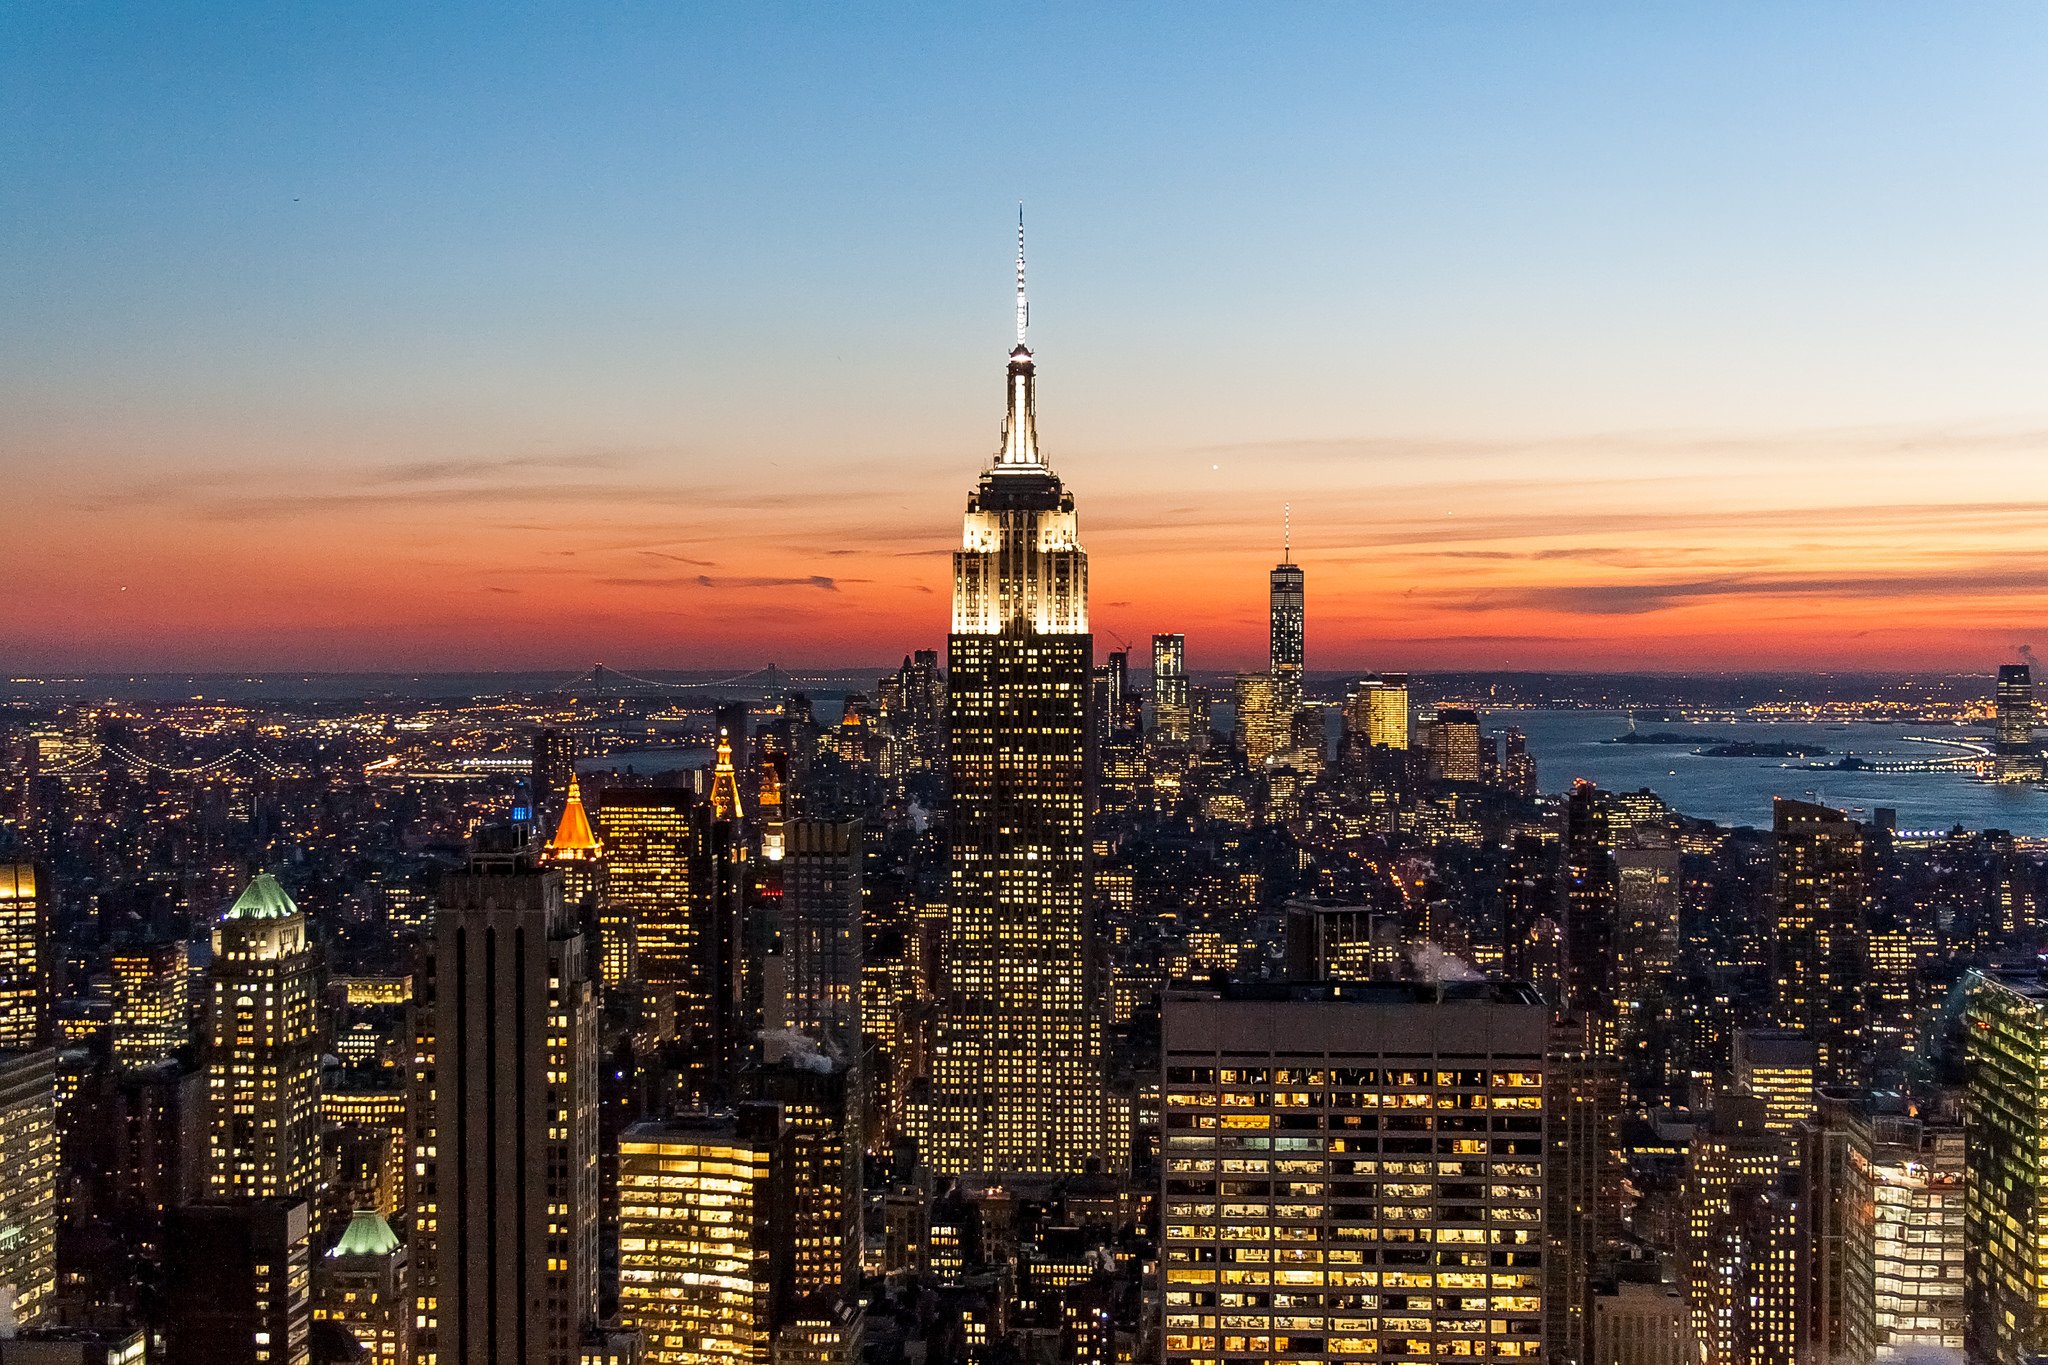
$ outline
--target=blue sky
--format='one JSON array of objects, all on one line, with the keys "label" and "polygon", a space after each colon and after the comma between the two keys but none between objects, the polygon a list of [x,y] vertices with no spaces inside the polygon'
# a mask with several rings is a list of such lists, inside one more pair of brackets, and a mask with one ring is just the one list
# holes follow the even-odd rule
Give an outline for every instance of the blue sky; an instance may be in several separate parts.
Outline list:
[{"label": "blue sky", "polygon": [[[60,504],[162,480],[288,496],[435,462],[590,461],[685,485],[764,476],[792,488],[899,479],[906,537],[928,521],[939,543],[997,424],[1013,205],[1027,201],[1047,448],[1116,541],[1161,488],[1188,492],[1214,548],[1255,572],[1281,499],[1333,507],[1307,545],[1356,552],[1378,488],[1427,485],[1452,511],[1511,509],[1532,476],[1622,511],[1729,489],[1739,503],[1781,478],[1791,506],[1904,502],[1969,488],[2048,498],[2027,439],[2043,422],[2048,10],[2027,5],[531,6],[13,4],[0,23],[0,463]],[[1852,430],[1948,451],[1935,461],[1852,458],[1800,434]],[[63,660],[91,641],[28,616],[4,622]],[[209,644],[237,660],[296,656],[284,636]],[[1732,443],[1727,459],[1670,455],[1700,439]],[[1997,630],[2017,629],[2032,606],[1999,602]],[[1754,573],[1749,546],[1711,574]],[[47,535],[100,534],[53,517]],[[1678,630],[1671,649],[1720,647]]]}]

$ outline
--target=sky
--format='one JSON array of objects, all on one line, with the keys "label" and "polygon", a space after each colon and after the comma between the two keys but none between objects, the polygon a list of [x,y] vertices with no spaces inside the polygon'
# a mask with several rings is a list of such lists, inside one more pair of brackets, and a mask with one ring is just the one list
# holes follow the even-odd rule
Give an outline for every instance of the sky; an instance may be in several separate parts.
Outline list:
[{"label": "sky", "polygon": [[1294,557],[1308,574],[1309,669],[1985,669],[2046,635],[2048,510],[2048,9],[2036,4],[681,5],[16,3],[0,22],[0,671],[864,666],[943,643],[961,511],[1000,434],[1017,202],[1026,204],[1042,447],[1078,499],[1099,649],[1181,630],[1195,670],[1253,666],[1265,656],[1264,584],[1291,504]]}]

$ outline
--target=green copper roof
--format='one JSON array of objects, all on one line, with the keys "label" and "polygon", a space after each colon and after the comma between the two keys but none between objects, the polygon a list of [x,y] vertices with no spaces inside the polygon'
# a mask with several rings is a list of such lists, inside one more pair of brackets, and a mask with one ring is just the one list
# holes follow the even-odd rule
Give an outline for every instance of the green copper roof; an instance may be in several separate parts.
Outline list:
[{"label": "green copper roof", "polygon": [[400,1248],[400,1243],[383,1217],[374,1209],[356,1210],[337,1244],[327,1253],[331,1257],[371,1257],[388,1255]]},{"label": "green copper roof", "polygon": [[286,917],[297,913],[297,906],[269,872],[259,872],[232,905],[225,917],[233,919],[273,919]]}]

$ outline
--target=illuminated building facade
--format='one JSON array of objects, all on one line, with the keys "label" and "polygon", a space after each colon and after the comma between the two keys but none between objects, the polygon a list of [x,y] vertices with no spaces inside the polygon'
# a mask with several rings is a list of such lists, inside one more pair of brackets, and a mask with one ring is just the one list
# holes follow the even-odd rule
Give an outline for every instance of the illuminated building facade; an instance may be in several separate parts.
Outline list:
[{"label": "illuminated building facade", "polygon": [[1090,901],[1091,746],[1087,713],[1093,642],[1088,632],[1086,553],[1079,544],[1074,499],[1041,457],[1035,426],[1035,361],[1025,341],[1020,232],[1018,338],[1007,368],[1008,405],[1001,448],[969,497],[961,547],[954,555],[953,615],[947,679],[951,917],[946,943],[946,998],[938,1003],[923,1156],[938,1171],[1076,1171],[1105,1152],[1104,983]]},{"label": "illuminated building facade", "polygon": [[1881,1362],[1907,1358],[1915,1352],[1958,1352],[1964,1345],[1965,1275],[1965,1138],[1959,1125],[1907,1115],[1862,1112],[1850,1125],[1845,1177],[1844,1333],[1850,1361]]},{"label": "illuminated building facade", "polygon": [[55,1050],[46,1048],[0,1054],[0,1296],[11,1302],[12,1320],[0,1314],[0,1326],[33,1326],[44,1316],[57,1289],[57,1251],[59,1156]]},{"label": "illuminated building facade", "polygon": [[1736,1031],[1732,1044],[1735,1088],[1763,1102],[1767,1129],[1788,1134],[1816,1113],[1817,1104],[1817,1053],[1810,1036],[1784,1030],[1748,1029]]},{"label": "illuminated building facade", "polygon": [[1262,767],[1287,748],[1291,739],[1291,713],[1282,713],[1275,677],[1271,672],[1238,674],[1234,681],[1237,740],[1249,764],[1255,768]]},{"label": "illuminated building facade", "polygon": [[319,1064],[315,963],[304,915],[271,874],[258,873],[214,928],[206,1061],[209,1115],[207,1187],[211,1199],[287,1197],[312,1189],[318,1177]]},{"label": "illuminated building facade", "polygon": [[787,1217],[777,1292],[800,1296],[837,1291],[858,1285],[863,1179],[858,1071],[843,1062],[808,1050],[771,1048],[767,1060],[758,1068],[751,1089],[756,1099],[781,1106],[783,1168],[778,1174],[778,1189],[784,1192]]},{"label": "illuminated building facade", "polygon": [[644,1335],[646,1365],[769,1365],[775,1270],[773,1259],[779,1215],[775,1169],[780,1147],[780,1117],[775,1105],[746,1105],[735,1115],[689,1117],[629,1126],[620,1139],[620,1320]]},{"label": "illuminated building facade", "polygon": [[1814,1042],[1821,1084],[1831,1086],[1858,1084],[1867,1043],[1867,997],[1870,985],[1863,830],[1843,812],[1816,804],[1779,798],[1774,801],[1775,871],[1774,967],[1777,1023],[1782,1027],[1805,1033]]},{"label": "illuminated building facade", "polygon": [[1293,717],[1300,708],[1303,697],[1303,673],[1305,657],[1305,573],[1291,561],[1291,544],[1282,561],[1269,572],[1269,661],[1273,684],[1274,711],[1291,731]]},{"label": "illuminated building facade", "polygon": [[48,1040],[48,990],[49,898],[38,868],[30,863],[0,863],[0,1050],[15,1051],[36,1048]]},{"label": "illuminated building facade", "polygon": [[1680,944],[1680,902],[1683,889],[1681,855],[1675,847],[1635,846],[1618,849],[1613,856],[1616,894],[1617,976],[1618,1007],[1626,1027],[1637,1009],[1644,1006],[1672,973]]},{"label": "illuminated building facade", "polygon": [[113,1011],[110,1046],[117,1066],[131,1070],[151,1067],[171,1058],[188,1043],[191,1031],[190,974],[185,944],[174,941],[118,947],[111,956]]},{"label": "illuminated building facade", "polygon": [[1478,715],[1469,709],[1445,708],[1438,712],[1430,733],[1429,767],[1431,776],[1438,781],[1478,783],[1483,775],[1481,756],[1481,729]]},{"label": "illuminated building facade", "polygon": [[1166,1362],[1406,1360],[1450,1356],[1541,1359],[1543,1347],[1545,1063],[1550,1012],[1525,988],[1495,982],[1246,985],[1219,992],[1169,992],[1164,1008],[1163,1339]]},{"label": "illuminated building facade", "polygon": [[1995,708],[1995,774],[2000,781],[2033,781],[2043,777],[2042,751],[2035,741],[2036,703],[2030,664],[2008,664],[2000,666],[1997,676]]},{"label": "illuminated building facade", "polygon": [[418,1297],[421,1357],[460,1365],[575,1365],[581,1335],[596,1315],[598,1263],[597,1006],[593,967],[575,917],[563,903],[560,874],[538,867],[524,852],[473,856],[467,871],[443,876],[431,952],[414,987],[426,1020],[415,1102],[431,1108],[432,1132],[416,1135],[417,1225],[428,1231],[435,1264]]},{"label": "illuminated building facade", "polygon": [[2036,974],[1975,972],[1965,978],[1964,1035],[1966,1078],[1964,1097],[1965,1168],[1964,1201],[1965,1332],[1967,1359],[1992,1365],[2016,1365],[2048,1353],[2048,1241],[2039,1222],[2048,1205],[2048,988]]},{"label": "illuminated building facade", "polygon": [[1684,1279],[1698,1365],[1746,1365],[1745,1343],[1750,1329],[1744,1299],[1754,1238],[1748,1234],[1750,1196],[1775,1190],[1789,1156],[1787,1140],[1768,1129],[1764,1102],[1745,1095],[1725,1094],[1718,1098],[1710,1121],[1694,1135],[1689,1151],[1683,1199],[1684,1235]]},{"label": "illuminated building facade", "polygon": [[1168,741],[1187,741],[1192,735],[1191,701],[1185,656],[1185,636],[1180,634],[1158,634],[1153,637],[1153,699],[1155,734]]},{"label": "illuminated building facade", "polygon": [[741,907],[745,859],[735,822],[718,818],[711,804],[680,788],[610,788],[601,797],[599,822],[607,855],[610,896],[632,927],[638,977],[647,1014],[661,1036],[687,1044],[696,1059],[699,1089],[723,1068],[736,1039],[743,959]]},{"label": "illuminated building facade", "polygon": [[334,1246],[327,1251],[313,1270],[312,1320],[331,1323],[362,1346],[364,1365],[409,1365],[412,1360],[412,1312],[407,1251],[377,1210],[358,1210]]},{"label": "illuminated building facade", "polygon": [[1343,725],[1347,745],[1406,752],[1410,743],[1410,725],[1408,679],[1403,673],[1364,677],[1349,690],[1343,707]]}]

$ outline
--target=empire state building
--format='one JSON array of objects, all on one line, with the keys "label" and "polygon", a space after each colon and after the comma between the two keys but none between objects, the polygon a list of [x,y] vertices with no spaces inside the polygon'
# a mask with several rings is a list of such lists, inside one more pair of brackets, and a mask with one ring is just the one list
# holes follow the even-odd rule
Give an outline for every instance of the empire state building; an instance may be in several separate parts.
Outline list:
[{"label": "empire state building", "polygon": [[1007,365],[1007,409],[1001,446],[969,496],[961,545],[955,553],[948,686],[951,895],[946,967],[921,1136],[925,1158],[937,1172],[1071,1172],[1104,1155],[1106,1102],[1101,978],[1090,905],[1087,827],[1092,769],[1087,711],[1093,640],[1088,632],[1086,556],[1078,541],[1074,498],[1042,458],[1035,427],[1035,362],[1027,341],[1021,221],[1017,269],[1018,338]]}]

